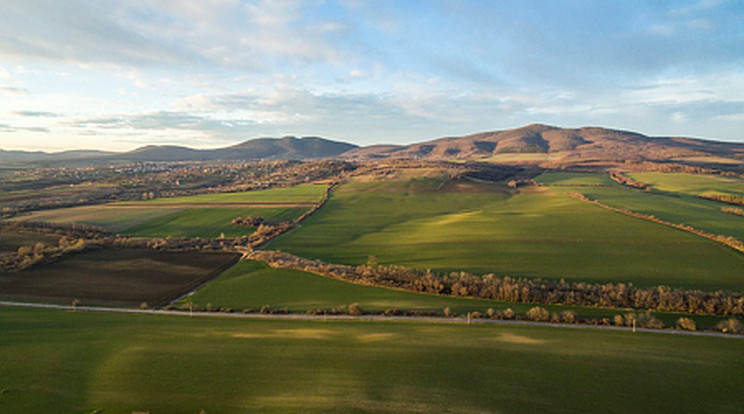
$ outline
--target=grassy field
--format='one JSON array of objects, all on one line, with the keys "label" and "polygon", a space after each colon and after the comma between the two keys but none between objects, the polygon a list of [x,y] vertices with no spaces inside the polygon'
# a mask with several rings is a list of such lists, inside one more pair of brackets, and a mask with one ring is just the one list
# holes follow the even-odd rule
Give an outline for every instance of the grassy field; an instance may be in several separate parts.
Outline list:
[{"label": "grassy field", "polygon": [[146,250],[109,248],[71,256],[59,261],[17,272],[0,272],[0,298],[6,300],[50,302],[68,304],[75,298],[86,304],[103,304],[121,306],[139,306],[144,300],[151,305],[158,305],[176,297],[201,281],[214,277],[236,261],[236,255],[220,253],[168,252]]},{"label": "grassy field", "polygon": [[[356,302],[364,312],[376,312],[393,309],[442,312],[445,307],[460,315],[476,311],[485,314],[490,307],[497,311],[509,308],[522,315],[534,304],[513,303],[485,300],[439,296],[377,287],[358,285],[301,271],[271,268],[262,262],[252,261],[241,261],[190,297],[189,301],[199,308],[210,306],[222,308],[227,307],[237,311],[248,308],[257,310],[266,304],[274,309],[286,308],[291,312],[302,313],[309,309],[329,309],[343,307]],[[540,305],[551,312],[559,313],[564,310],[572,310],[581,318],[612,318],[627,311],[612,309],[550,305]],[[714,327],[722,318],[694,315],[685,315],[695,320],[699,329]],[[675,326],[680,314],[654,313],[667,326]]]},{"label": "grassy field", "polygon": [[313,412],[500,412],[504,413],[589,412],[691,412],[741,412],[744,357],[741,340],[733,339],[530,327],[402,323],[313,322],[301,321],[258,321],[86,313],[2,308],[0,312],[0,330],[3,334],[0,368],[0,404],[4,413],[52,412],[157,413],[186,413]]},{"label": "grassy field", "polygon": [[564,172],[545,172],[535,178],[535,182],[549,186],[557,185],[566,186],[572,185],[579,186],[602,185],[616,185],[616,183],[610,179],[608,174]]},{"label": "grassy field", "polygon": [[41,242],[47,245],[56,245],[59,240],[59,236],[49,235],[31,234],[8,232],[0,232],[0,253],[16,251],[20,246],[24,246],[36,244],[37,242]]},{"label": "grassy field", "polygon": [[231,224],[232,220],[239,217],[256,216],[272,220],[293,220],[301,215],[321,199],[326,185],[302,185],[296,187],[237,193],[209,194],[186,197],[163,198],[149,201],[125,202],[42,211],[21,216],[16,220],[47,221],[61,223],[82,223],[95,225],[128,235],[148,237],[191,237],[214,238],[223,234],[227,237],[247,235],[254,231],[255,227],[237,226]]},{"label": "grassy field", "polygon": [[134,208],[108,204],[104,205],[97,205],[38,211],[19,216],[15,220],[43,221],[57,223],[82,223],[99,226],[118,232],[154,219],[181,211],[179,208],[150,208],[142,207]]},{"label": "grassy field", "polygon": [[164,237],[168,236],[187,237],[216,238],[223,234],[227,237],[232,237],[248,235],[255,231],[255,227],[235,225],[231,224],[232,219],[250,216],[258,216],[266,219],[282,221],[287,220],[294,220],[305,212],[306,208],[294,207],[296,208],[276,208],[232,209],[218,208],[204,209],[200,208],[188,209],[157,217],[134,226],[124,229],[122,233],[128,235],[148,237]]},{"label": "grassy field", "polygon": [[286,188],[279,188],[266,190],[232,193],[205,194],[201,195],[182,197],[160,198],[147,201],[120,203],[129,205],[134,204],[158,204],[227,203],[316,203],[320,201],[327,185],[319,184],[310,184]]},{"label": "grassy field", "polygon": [[708,175],[676,173],[637,173],[629,174],[629,176],[636,180],[649,185],[656,189],[663,191],[693,195],[699,195],[717,193],[744,196],[744,180],[730,177],[723,177]]},{"label": "grassy field", "polygon": [[436,191],[437,186],[424,180],[415,185],[408,183],[352,183],[341,186],[321,210],[306,220],[301,227],[275,240],[269,247],[331,262],[353,264],[365,263],[371,254],[382,264],[392,263],[439,271],[464,270],[473,272],[572,280],[632,282],[641,286],[664,284],[688,288],[741,290],[744,280],[744,257],[729,249],[694,235],[604,210],[570,198],[548,188],[525,191],[514,196],[489,186],[476,191]]},{"label": "grassy field", "polygon": [[[744,241],[744,222],[741,218],[721,211],[722,204],[714,201],[705,200],[687,193],[693,193],[707,189],[714,188],[720,193],[725,187],[709,187],[697,186],[693,183],[709,182],[715,183],[720,181],[715,177],[684,174],[670,174],[648,173],[653,177],[660,175],[666,180],[671,180],[678,175],[684,184],[689,181],[690,185],[685,192],[671,194],[667,193],[650,193],[628,190],[613,182],[601,187],[581,187],[577,185],[580,181],[587,182],[593,179],[597,181],[606,180],[606,174],[546,173],[540,176],[543,181],[558,184],[565,187],[554,187],[558,191],[567,191],[579,192],[611,206],[652,215],[676,223],[684,223],[709,232],[734,237]],[[665,186],[665,191],[677,190],[678,187]]]}]

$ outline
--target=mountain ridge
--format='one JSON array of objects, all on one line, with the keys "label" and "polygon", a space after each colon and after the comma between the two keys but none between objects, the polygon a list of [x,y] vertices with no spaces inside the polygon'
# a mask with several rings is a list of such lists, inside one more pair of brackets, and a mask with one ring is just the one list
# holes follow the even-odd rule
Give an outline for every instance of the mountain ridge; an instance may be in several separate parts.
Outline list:
[{"label": "mountain ridge", "polygon": [[480,132],[468,135],[443,137],[406,145],[373,145],[362,147],[354,144],[313,136],[302,137],[286,136],[279,138],[262,137],[250,139],[230,146],[210,149],[197,149],[176,145],[146,145],[130,151],[117,153],[92,150],[76,150],[53,153],[0,150],[0,162],[46,162],[55,163],[74,162],[83,163],[136,162],[224,161],[247,160],[288,159],[298,160],[328,158],[351,160],[372,160],[400,158],[430,160],[475,161],[548,165],[596,162],[674,162],[692,159],[715,158],[724,163],[744,164],[744,144],[683,137],[651,137],[640,133],[593,126],[574,128],[563,128],[542,124],[532,124],[517,128]]}]

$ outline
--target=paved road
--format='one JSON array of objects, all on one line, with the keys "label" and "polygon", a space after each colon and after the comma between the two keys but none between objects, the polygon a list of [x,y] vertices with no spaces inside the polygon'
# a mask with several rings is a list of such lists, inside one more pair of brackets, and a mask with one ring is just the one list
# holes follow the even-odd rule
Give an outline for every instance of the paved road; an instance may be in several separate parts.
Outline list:
[{"label": "paved road", "polygon": [[[299,320],[328,321],[355,321],[420,322],[461,324],[467,324],[468,320],[464,317],[431,317],[397,316],[363,315],[359,316],[343,315],[276,314],[203,312],[192,312],[108,307],[88,306],[78,306],[74,309],[69,305],[62,305],[0,301],[0,306],[11,307],[50,309],[72,311],[120,313],[196,317],[248,319]],[[518,325],[571,329],[622,331],[631,332],[632,328],[612,326],[580,324],[567,324],[525,321],[486,319],[471,319],[469,323],[476,324]],[[698,332],[667,329],[663,330],[641,328],[637,328],[637,332],[677,335],[714,337],[736,339],[744,339],[744,335],[735,335],[712,332]]]}]

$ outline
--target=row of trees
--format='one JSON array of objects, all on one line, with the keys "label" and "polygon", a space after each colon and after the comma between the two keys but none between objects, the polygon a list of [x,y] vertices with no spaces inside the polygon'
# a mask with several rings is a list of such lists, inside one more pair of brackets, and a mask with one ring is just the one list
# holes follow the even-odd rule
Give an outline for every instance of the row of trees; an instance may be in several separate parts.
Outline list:
[{"label": "row of trees", "polygon": [[729,194],[720,194],[717,193],[713,194],[705,194],[698,196],[701,198],[707,199],[728,204],[739,205],[744,205],[744,196],[733,195]]},{"label": "row of trees", "polygon": [[646,191],[650,191],[650,187],[646,184],[636,181],[631,178],[626,176],[619,172],[610,172],[609,177],[614,181],[622,185]]},{"label": "row of trees", "polygon": [[744,217],[744,209],[737,208],[733,207],[723,207],[721,210],[722,212],[736,215]]},{"label": "row of trees", "polygon": [[480,298],[511,302],[603,307],[610,308],[650,310],[661,312],[675,312],[706,315],[744,315],[744,293],[722,291],[710,292],[676,289],[665,286],[650,288],[641,288],[626,283],[606,284],[581,282],[551,281],[536,279],[501,277],[491,274],[478,276],[465,272],[454,272],[447,274],[436,274],[431,271],[392,265],[384,266],[361,265],[357,266],[333,264],[302,258],[284,252],[263,250],[251,252],[249,258],[266,262],[272,267],[302,270],[329,277],[365,285],[389,287],[431,294]]},{"label": "row of trees", "polygon": [[712,233],[698,229],[686,224],[676,223],[661,219],[653,215],[646,214],[607,205],[597,200],[594,200],[580,193],[569,192],[567,195],[578,200],[592,204],[602,208],[623,214],[628,216],[645,220],[664,225],[688,232],[725,245],[738,251],[744,252],[744,242],[731,236],[726,236]]}]

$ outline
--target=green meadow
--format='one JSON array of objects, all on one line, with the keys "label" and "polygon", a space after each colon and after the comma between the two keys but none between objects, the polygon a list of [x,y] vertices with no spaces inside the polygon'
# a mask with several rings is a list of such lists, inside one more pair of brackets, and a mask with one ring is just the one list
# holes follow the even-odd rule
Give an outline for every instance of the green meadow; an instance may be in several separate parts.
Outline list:
[{"label": "green meadow", "polygon": [[[306,220],[300,228],[279,237],[268,247],[334,263],[358,264],[367,262],[371,255],[380,264],[396,264],[439,271],[469,271],[475,273],[605,282],[631,282],[640,286],[668,285],[687,288],[740,290],[744,282],[744,257],[732,250],[697,236],[609,211],[565,196],[562,187],[532,189],[511,193],[494,186],[485,185],[463,191],[432,178],[400,182],[351,183],[338,187],[324,207]],[[585,176],[580,181],[591,183],[597,178]]]},{"label": "green meadow", "polygon": [[[460,315],[475,311],[485,314],[490,307],[497,311],[509,308],[522,315],[534,304],[515,303],[434,295],[371,286],[359,285],[298,270],[272,268],[260,261],[240,261],[180,304],[192,303],[198,308],[214,307],[229,308],[235,311],[251,308],[257,310],[266,305],[273,309],[286,308],[289,312],[302,313],[311,309],[325,309],[342,308],[354,303],[364,312],[377,312],[393,309],[435,312],[441,313],[445,307]],[[574,311],[581,318],[611,318],[628,311],[613,309],[552,305],[540,305],[551,312],[559,313],[564,310]],[[684,315],[695,320],[698,328],[712,328],[720,321],[719,317],[692,315]],[[666,326],[673,327],[681,315],[668,313],[654,313]]]},{"label": "green meadow", "polygon": [[[715,201],[706,200],[690,194],[697,190],[669,193],[673,187],[676,191],[678,187],[664,186],[665,193],[650,193],[626,189],[613,182],[601,187],[572,187],[578,179],[587,179],[585,174],[563,173],[546,173],[541,175],[545,181],[561,185],[566,187],[554,187],[555,191],[578,192],[611,206],[652,215],[671,222],[688,224],[696,228],[716,234],[734,237],[744,241],[744,220],[740,217],[722,212],[721,207],[725,205]],[[676,182],[678,175],[683,184],[691,180],[690,189],[696,188],[701,191],[713,188],[720,194],[726,187],[695,187],[694,183],[714,183],[725,182],[716,177],[681,174],[648,173],[632,175],[636,179],[662,176],[656,182]],[[604,179],[607,174],[591,174],[598,180]]]},{"label": "green meadow", "polygon": [[738,178],[696,174],[674,173],[661,173],[651,172],[649,173],[633,173],[628,175],[634,179],[649,185],[658,190],[662,191],[686,194],[691,195],[698,195],[719,193],[744,196],[744,179]]},{"label": "green meadow", "polygon": [[125,204],[178,204],[221,203],[316,203],[320,201],[327,186],[323,184],[306,184],[292,187],[243,192],[206,194],[193,196],[162,198],[139,202],[128,202]]},{"label": "green meadow", "polygon": [[744,356],[740,339],[685,336],[540,327],[380,322],[325,322],[199,318],[71,312],[2,308],[0,312],[0,330],[3,334],[0,355],[0,406],[4,413],[54,412],[77,413],[174,413],[335,412],[451,412],[544,413],[548,412],[725,413],[741,412]]},{"label": "green meadow", "polygon": [[123,230],[122,233],[127,235],[147,237],[191,237],[212,238],[219,237],[223,234],[227,237],[234,237],[248,235],[255,231],[255,227],[236,225],[231,223],[233,219],[250,216],[255,216],[277,221],[294,220],[305,212],[308,208],[293,207],[291,208],[194,208],[186,209],[151,219],[137,225]]}]

